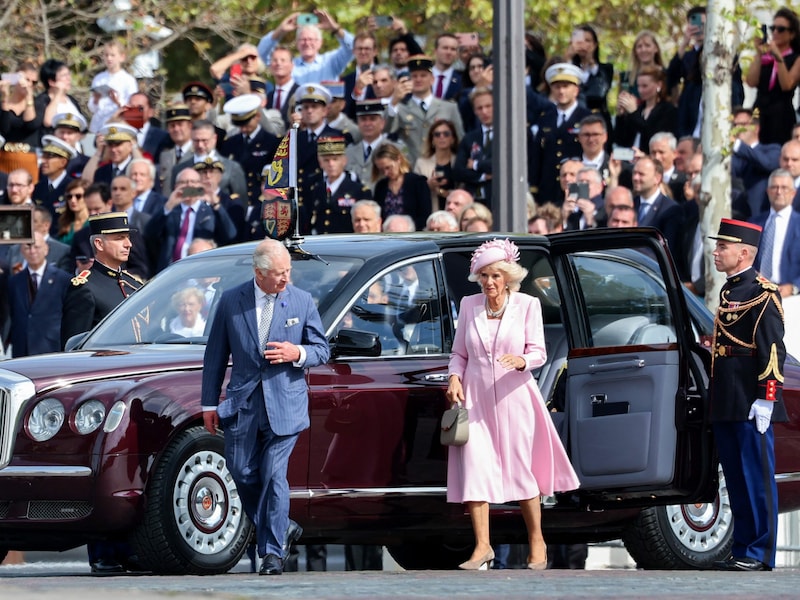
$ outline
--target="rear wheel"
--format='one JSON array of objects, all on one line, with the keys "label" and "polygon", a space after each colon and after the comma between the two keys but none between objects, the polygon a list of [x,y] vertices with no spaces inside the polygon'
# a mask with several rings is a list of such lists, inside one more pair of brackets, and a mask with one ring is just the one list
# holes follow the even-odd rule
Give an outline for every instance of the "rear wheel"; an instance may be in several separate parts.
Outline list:
[{"label": "rear wheel", "polygon": [[221,435],[212,436],[203,427],[193,427],[177,436],[164,453],[152,472],[147,490],[147,500],[144,518],[134,533],[131,540],[139,560],[148,568],[157,573],[216,574],[227,572],[239,562],[251,537],[253,527],[244,513],[234,482],[226,466],[224,455],[224,442]]},{"label": "rear wheel", "polygon": [[726,559],[729,555],[732,542],[733,522],[724,475],[720,469],[718,492],[714,502],[653,507],[642,510],[638,518],[625,532],[622,539],[628,551],[639,567],[649,569],[696,569],[709,568],[714,561]]}]

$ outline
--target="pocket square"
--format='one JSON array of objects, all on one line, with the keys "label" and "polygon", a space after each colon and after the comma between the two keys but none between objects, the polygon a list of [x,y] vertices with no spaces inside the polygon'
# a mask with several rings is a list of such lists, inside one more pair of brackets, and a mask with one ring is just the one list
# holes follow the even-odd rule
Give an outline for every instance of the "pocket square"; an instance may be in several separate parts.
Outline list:
[{"label": "pocket square", "polygon": [[285,324],[285,327],[290,327],[299,323],[299,318],[294,317],[296,318],[288,318]]}]

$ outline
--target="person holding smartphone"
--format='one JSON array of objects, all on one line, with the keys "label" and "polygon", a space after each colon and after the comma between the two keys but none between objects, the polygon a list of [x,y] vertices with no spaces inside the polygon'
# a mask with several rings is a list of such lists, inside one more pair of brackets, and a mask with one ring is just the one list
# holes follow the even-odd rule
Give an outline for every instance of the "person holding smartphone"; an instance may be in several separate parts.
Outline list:
[{"label": "person holding smartphone", "polygon": [[754,107],[759,110],[760,123],[759,142],[763,144],[786,143],[791,137],[791,129],[796,119],[793,103],[796,88],[800,79],[800,61],[796,60],[800,52],[800,22],[796,13],[788,7],[782,7],[773,16],[773,23],[769,28],[771,36],[765,36],[766,28],[754,38],[755,58],[751,63],[746,76],[746,84],[758,89]]},{"label": "person holding smartphone", "polygon": [[[277,28],[261,38],[257,47],[261,59],[269,66],[273,50],[280,44],[282,38],[291,32],[296,32],[296,45],[299,55],[293,59],[293,78],[298,84],[315,83],[325,80],[337,80],[342,72],[353,58],[354,36],[343,29],[328,11],[318,9],[310,13],[295,12],[286,17]],[[338,40],[339,48],[320,54],[323,41],[321,31],[330,31]],[[317,17],[317,24],[311,23],[309,15]]]},{"label": "person holding smartphone", "polygon": [[[687,21],[681,41],[677,44],[677,52],[670,62],[667,71],[667,84],[668,94],[678,106],[678,120],[676,137],[680,138],[689,135],[700,138],[702,122],[700,109],[702,98],[704,73],[701,64],[703,45],[705,37],[706,7],[702,5],[691,8],[687,13]],[[741,70],[737,57],[734,58],[731,76],[732,86],[731,106],[744,105],[744,93]]]},{"label": "person holding smartphone", "polygon": [[[172,263],[187,255],[190,244],[195,237],[213,239],[219,246],[235,242],[237,230],[226,209],[213,199],[203,184],[200,174],[193,166],[187,166],[177,174],[175,185],[163,209],[152,216],[145,228],[145,239],[156,252],[155,273],[159,272]],[[212,157],[207,157],[212,162],[216,160]]]}]

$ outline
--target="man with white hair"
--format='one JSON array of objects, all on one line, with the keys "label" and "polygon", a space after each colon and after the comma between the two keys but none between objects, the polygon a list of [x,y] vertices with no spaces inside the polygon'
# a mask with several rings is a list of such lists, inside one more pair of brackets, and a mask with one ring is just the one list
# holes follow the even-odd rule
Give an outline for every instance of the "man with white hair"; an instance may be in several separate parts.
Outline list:
[{"label": "man with white hair", "polygon": [[135,158],[129,164],[126,170],[126,175],[134,182],[136,189],[136,196],[134,200],[134,208],[137,212],[144,213],[151,215],[163,208],[166,198],[154,190],[155,179],[156,175],[156,168],[152,161],[145,158]]},{"label": "man with white hair", "polygon": [[685,174],[680,172],[676,169],[675,162],[677,146],[677,139],[671,132],[658,132],[651,137],[649,144],[650,155],[661,163],[664,171],[662,180],[671,190],[673,199],[679,202],[684,202],[683,190],[686,180]]},{"label": "man with white hair", "polygon": [[395,214],[388,217],[383,224],[382,229],[383,233],[402,233],[415,232],[416,230],[413,218],[408,215],[402,214]]},{"label": "man with white hair", "polygon": [[449,211],[443,210],[433,212],[426,220],[426,231],[437,232],[455,232],[459,231],[459,227],[457,219]]},{"label": "man with white hair", "polygon": [[[293,78],[298,84],[315,83],[326,80],[337,80],[340,74],[353,58],[354,35],[343,29],[327,11],[318,9],[313,11],[318,20],[318,25],[308,24],[304,25],[297,20],[302,14],[296,11],[284,19],[276,29],[262,37],[258,45],[258,52],[265,64],[269,66],[273,49],[277,46],[284,35],[296,30],[296,44],[299,55],[293,59],[294,68],[292,74]],[[330,30],[338,40],[340,47],[320,55],[319,52],[322,46],[322,30]]]}]

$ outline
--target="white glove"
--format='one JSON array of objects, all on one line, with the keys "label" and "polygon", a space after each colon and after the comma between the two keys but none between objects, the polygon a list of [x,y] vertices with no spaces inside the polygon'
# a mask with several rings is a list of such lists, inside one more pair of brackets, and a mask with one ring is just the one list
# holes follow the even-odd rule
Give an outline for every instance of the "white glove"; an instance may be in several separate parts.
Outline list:
[{"label": "white glove", "polygon": [[748,420],[753,420],[755,417],[755,424],[759,433],[764,434],[769,427],[774,403],[766,400],[758,399],[753,402],[748,416]]}]

